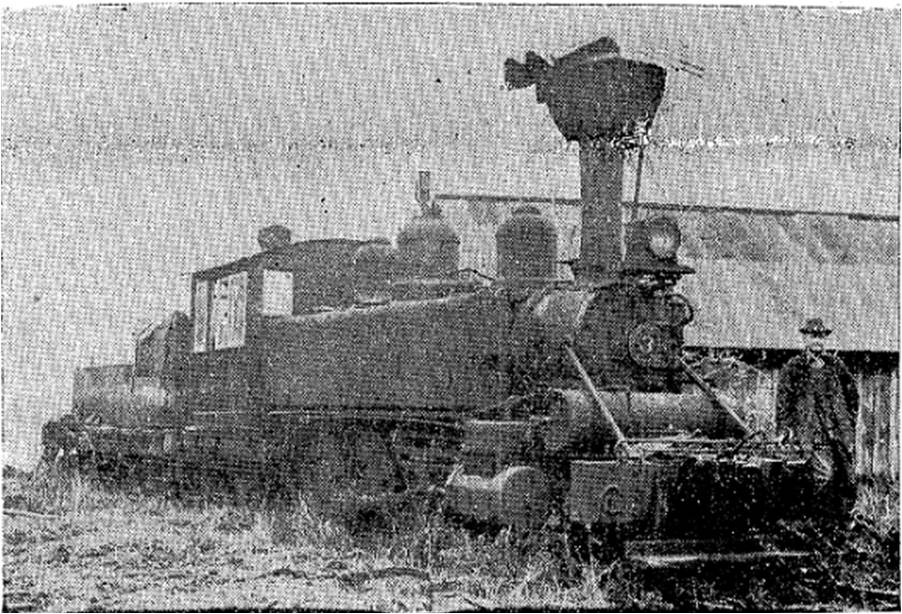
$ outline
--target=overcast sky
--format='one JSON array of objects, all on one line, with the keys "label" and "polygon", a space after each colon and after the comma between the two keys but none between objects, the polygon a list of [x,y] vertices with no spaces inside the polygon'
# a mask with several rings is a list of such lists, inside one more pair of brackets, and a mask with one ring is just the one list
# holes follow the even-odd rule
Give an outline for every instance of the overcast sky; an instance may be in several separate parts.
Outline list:
[{"label": "overcast sky", "polygon": [[[555,57],[603,35],[614,36],[625,55],[668,66],[668,89],[654,128],[655,147],[680,149],[693,142],[757,143],[778,137],[776,147],[805,149],[826,141],[802,171],[816,176],[822,159],[838,159],[869,185],[879,185],[863,206],[894,212],[898,198],[900,24],[899,11],[597,7],[498,7],[138,5],[5,11],[2,26],[2,224],[4,454],[16,461],[32,452],[42,419],[63,412],[70,401],[71,371],[78,364],[130,360],[132,332],[179,306],[187,272],[253,252],[257,227],[276,222],[288,225],[298,239],[328,236],[391,236],[414,211],[413,182],[417,169],[432,169],[437,190],[578,195],[577,150],[565,144],[531,90],[507,91],[502,80],[504,59],[532,50]],[[701,77],[677,70],[682,59],[704,68]],[[855,144],[851,150],[834,146],[847,138]]]}]

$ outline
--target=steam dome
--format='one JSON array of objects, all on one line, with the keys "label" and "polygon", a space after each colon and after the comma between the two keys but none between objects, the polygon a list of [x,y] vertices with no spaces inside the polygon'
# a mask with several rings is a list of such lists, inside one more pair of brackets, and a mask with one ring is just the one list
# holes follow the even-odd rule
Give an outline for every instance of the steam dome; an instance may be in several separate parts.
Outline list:
[{"label": "steam dome", "polygon": [[496,233],[497,267],[498,277],[505,280],[546,279],[555,277],[557,254],[557,232],[554,224],[542,216],[535,206],[527,205],[516,208],[512,216],[500,225]]},{"label": "steam dome", "polygon": [[459,268],[460,240],[455,230],[438,214],[432,213],[415,217],[399,232],[397,239],[399,272],[402,276],[414,278],[442,278],[452,276]]}]

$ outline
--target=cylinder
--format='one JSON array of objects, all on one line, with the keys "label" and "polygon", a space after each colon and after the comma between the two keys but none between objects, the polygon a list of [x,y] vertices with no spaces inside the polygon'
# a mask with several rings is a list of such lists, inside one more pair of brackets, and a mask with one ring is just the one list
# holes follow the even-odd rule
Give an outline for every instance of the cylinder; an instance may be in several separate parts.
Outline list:
[{"label": "cylinder", "polygon": [[601,396],[609,406],[611,412],[627,436],[632,438],[651,437],[680,432],[691,433],[698,431],[705,436],[713,438],[736,436],[743,435],[735,427],[726,413],[701,394],[651,393],[631,393],[628,399],[626,393],[602,392]]},{"label": "cylinder", "polygon": [[[700,394],[650,393],[633,393],[600,391],[599,396],[627,438],[642,438],[698,432],[707,437],[739,437],[743,435],[723,409],[712,404],[709,399]],[[599,409],[589,394],[583,389],[565,389],[556,391],[555,399],[543,438],[546,448],[554,452],[558,452],[603,441],[614,443],[615,435],[609,425],[602,419]]]},{"label": "cylinder", "polygon": [[538,469],[528,466],[517,466],[507,468],[492,478],[464,474],[460,472],[452,473],[446,483],[450,506],[460,514],[486,521],[493,521],[523,529],[540,526],[548,519],[550,508],[550,484],[545,474]]}]

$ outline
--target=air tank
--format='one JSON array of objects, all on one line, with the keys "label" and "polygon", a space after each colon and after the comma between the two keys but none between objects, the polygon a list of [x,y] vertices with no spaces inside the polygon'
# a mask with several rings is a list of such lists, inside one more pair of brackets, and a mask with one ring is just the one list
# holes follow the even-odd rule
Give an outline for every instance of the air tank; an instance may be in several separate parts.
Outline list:
[{"label": "air tank", "polygon": [[498,278],[507,281],[544,280],[555,278],[556,273],[557,247],[557,232],[553,223],[542,216],[537,207],[530,205],[523,205],[514,210],[512,216],[500,225],[496,233],[497,268]]},{"label": "air tank", "polygon": [[453,276],[459,268],[460,238],[454,230],[438,212],[427,212],[413,218],[399,233],[397,237],[398,261],[398,272],[401,277],[412,278],[445,278]]}]

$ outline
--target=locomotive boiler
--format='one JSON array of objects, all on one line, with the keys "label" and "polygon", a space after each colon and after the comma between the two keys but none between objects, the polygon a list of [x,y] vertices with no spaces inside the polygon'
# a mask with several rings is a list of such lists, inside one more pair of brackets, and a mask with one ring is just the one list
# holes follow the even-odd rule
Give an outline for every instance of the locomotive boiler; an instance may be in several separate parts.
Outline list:
[{"label": "locomotive boiler", "polygon": [[460,269],[458,236],[430,202],[391,242],[341,239],[292,242],[289,229],[276,225],[259,231],[260,252],[192,275],[191,317],[177,314],[137,340],[135,364],[80,369],[76,372],[73,415],[45,427],[45,443],[50,453],[67,446],[101,457],[172,466],[176,476],[192,467],[213,467],[250,482],[279,480],[326,499],[344,487],[368,495],[414,489],[426,483],[441,487],[449,507],[462,515],[529,529],[554,519],[615,532],[634,558],[656,564],[703,557],[712,544],[730,544],[731,556],[754,559],[791,555],[748,541],[780,519],[804,513],[811,482],[805,463],[790,450],[753,432],[682,359],[683,331],[692,322],[693,308],[677,290],[680,278],[693,270],[679,262],[680,232],[674,220],[661,216],[622,222],[623,151],[651,124],[663,95],[666,73],[661,67],[622,58],[614,41],[605,38],[550,63],[529,52],[525,64],[509,59],[505,68],[510,87],[533,87],[564,136],[580,146],[582,210],[581,252],[570,281],[558,275],[557,229],[533,207],[521,206],[497,229],[497,278],[490,280]]}]

